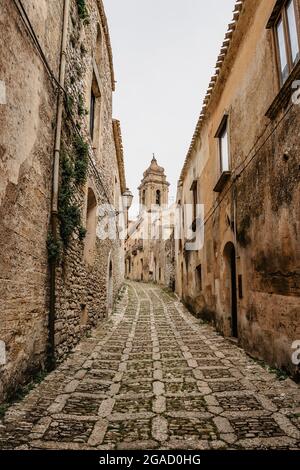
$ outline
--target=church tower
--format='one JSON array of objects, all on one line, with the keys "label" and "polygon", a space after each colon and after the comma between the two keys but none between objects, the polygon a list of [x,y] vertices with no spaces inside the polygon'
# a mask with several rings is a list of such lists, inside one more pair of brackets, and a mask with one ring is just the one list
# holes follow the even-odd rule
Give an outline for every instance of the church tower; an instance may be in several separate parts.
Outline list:
[{"label": "church tower", "polygon": [[139,192],[140,208],[144,207],[149,212],[153,206],[160,207],[168,207],[168,198],[169,188],[170,184],[167,182],[165,173],[164,168],[159,166],[156,159],[154,155],[153,156],[151,163],[148,169],[144,173],[143,178],[139,187]]}]

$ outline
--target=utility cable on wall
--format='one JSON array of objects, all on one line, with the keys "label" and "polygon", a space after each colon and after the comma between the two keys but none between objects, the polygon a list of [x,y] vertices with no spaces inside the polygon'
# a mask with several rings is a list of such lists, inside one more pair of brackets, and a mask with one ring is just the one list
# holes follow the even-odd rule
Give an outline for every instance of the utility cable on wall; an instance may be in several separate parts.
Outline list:
[{"label": "utility cable on wall", "polygon": [[291,104],[283,115],[263,142],[251,157],[248,162],[247,161],[258,141],[262,136],[258,139],[250,151],[245,158],[233,171],[233,173],[244,164],[245,164],[243,168],[237,173],[234,179],[224,193],[221,199],[215,205],[211,207],[200,228],[201,230],[205,226],[220,206],[229,192],[235,184],[236,180],[240,177],[252,162],[272,136],[273,136],[275,132],[279,126],[283,121],[295,104]]}]

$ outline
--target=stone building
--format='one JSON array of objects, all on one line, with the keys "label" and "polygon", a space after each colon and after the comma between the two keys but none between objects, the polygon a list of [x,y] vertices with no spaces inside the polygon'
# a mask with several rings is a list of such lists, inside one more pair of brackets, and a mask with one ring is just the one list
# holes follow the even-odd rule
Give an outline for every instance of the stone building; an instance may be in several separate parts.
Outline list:
[{"label": "stone building", "polygon": [[174,237],[172,209],[168,207],[168,201],[169,185],[163,168],[159,166],[154,155],[150,165],[144,173],[139,190],[140,213],[138,219],[129,223],[129,233],[126,243],[126,258],[125,265],[126,275],[128,279],[149,282],[153,282],[173,288],[175,279]]},{"label": "stone building", "polygon": [[[296,375],[300,372],[292,361],[292,343],[300,338],[300,228],[299,141],[300,110],[296,95],[300,76],[299,47],[300,22],[299,18],[300,0],[245,0],[236,2],[233,19],[228,28],[207,93],[191,145],[182,170],[178,188],[177,202],[182,209],[182,227],[185,232],[192,221],[199,231],[204,228],[204,244],[199,249],[187,250],[188,236],[176,242],[176,290],[188,306],[200,317],[214,322],[218,330],[226,336],[235,338],[243,348],[252,355]],[[194,206],[204,205],[204,216],[196,217],[191,221],[183,215],[187,204]]]},{"label": "stone building", "polygon": [[[112,94],[115,88],[112,54],[107,21],[101,0],[60,0],[49,2],[38,0],[27,0],[25,5],[20,1],[0,0],[0,33],[1,50],[0,59],[0,244],[0,289],[1,293],[0,336],[2,356],[6,355],[6,361],[0,361],[0,401],[36,371],[63,358],[85,333],[111,311],[115,297],[122,284],[124,273],[124,243],[120,234],[124,224],[116,224],[116,214],[126,215],[126,199],[122,198],[126,188],[120,123],[112,118]],[[117,225],[116,238],[111,234]]]}]

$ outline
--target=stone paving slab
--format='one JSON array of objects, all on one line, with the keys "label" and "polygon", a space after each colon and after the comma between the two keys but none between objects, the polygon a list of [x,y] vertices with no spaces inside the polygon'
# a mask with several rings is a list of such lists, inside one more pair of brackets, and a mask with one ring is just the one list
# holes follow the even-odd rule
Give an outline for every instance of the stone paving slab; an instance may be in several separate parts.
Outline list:
[{"label": "stone paving slab", "polygon": [[214,329],[194,318],[175,297],[154,285],[129,282],[111,317],[94,330],[91,336],[80,343],[66,361],[62,364],[20,402],[11,406],[0,423],[0,449],[97,449],[101,450],[130,449],[300,449],[300,402],[299,387],[289,379],[281,381],[250,358],[239,348],[217,334]]}]

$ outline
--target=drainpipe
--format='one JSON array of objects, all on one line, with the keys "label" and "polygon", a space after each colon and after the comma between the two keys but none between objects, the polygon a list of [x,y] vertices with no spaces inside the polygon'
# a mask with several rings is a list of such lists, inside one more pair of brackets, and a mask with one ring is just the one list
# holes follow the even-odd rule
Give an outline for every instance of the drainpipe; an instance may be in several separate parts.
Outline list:
[{"label": "drainpipe", "polygon": [[[58,236],[57,232],[58,226],[58,222],[57,218],[58,212],[59,173],[60,163],[61,141],[62,120],[64,99],[62,88],[64,88],[66,64],[66,53],[68,34],[68,28],[70,5],[70,0],[65,0],[64,5],[62,32],[61,52],[59,76],[60,89],[57,104],[57,113],[56,122],[55,143],[54,154],[53,177],[52,199],[51,212],[51,228],[54,241],[58,241]],[[48,365],[51,370],[55,367],[55,323],[56,311],[55,307],[56,301],[56,260],[52,260],[50,264],[50,295],[49,318],[49,334]]]}]

